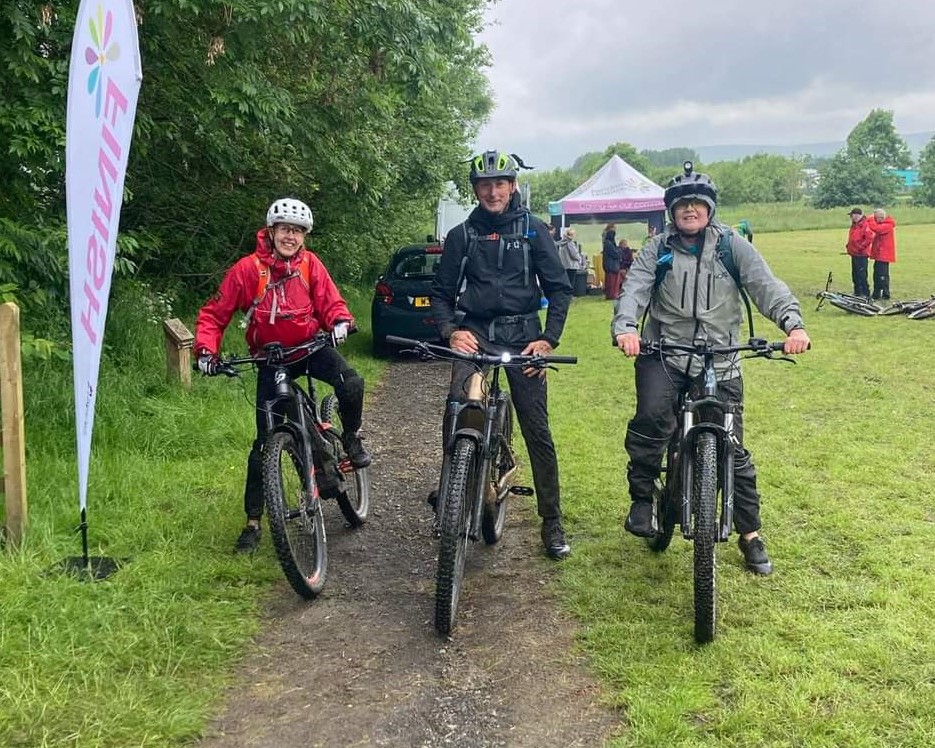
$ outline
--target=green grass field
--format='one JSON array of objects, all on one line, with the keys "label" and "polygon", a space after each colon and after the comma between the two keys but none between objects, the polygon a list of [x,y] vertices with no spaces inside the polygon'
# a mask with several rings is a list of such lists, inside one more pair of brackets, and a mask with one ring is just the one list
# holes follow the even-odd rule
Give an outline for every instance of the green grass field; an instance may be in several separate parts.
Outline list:
[{"label": "green grass field", "polygon": [[[565,510],[575,552],[554,584],[580,626],[580,644],[622,722],[615,746],[929,746],[935,744],[935,583],[932,566],[935,531],[935,446],[929,441],[935,364],[934,322],[893,317],[861,318],[827,307],[816,313],[814,296],[833,270],[836,289],[849,290],[849,259],[843,255],[846,222],[840,228],[757,235],[757,245],[801,299],[814,347],[795,365],[757,361],[747,363],[747,441],[759,467],[764,529],[777,571],[768,579],[755,578],[742,570],[734,543],[719,550],[720,636],[702,649],[692,644],[690,544],[677,538],[667,555],[655,558],[621,528],[626,509],[624,432],[633,408],[632,364],[608,343],[612,304],[593,296],[574,300],[560,353],[579,355],[580,364],[551,374],[552,420],[561,463]],[[235,558],[229,550],[239,528],[245,452],[252,434],[251,386],[201,378],[189,394],[165,383],[161,330],[144,316],[137,299],[113,299],[108,326],[108,356],[102,371],[89,490],[91,554],[132,559],[111,581],[82,583],[54,571],[63,557],[79,555],[71,371],[57,362],[27,362],[25,383],[30,526],[24,550],[0,554],[0,744],[6,748],[180,746],[196,739],[214,709],[235,663],[260,625],[261,601],[280,574],[268,545],[253,559]],[[898,227],[899,260],[891,272],[895,299],[935,294],[935,225],[906,225]],[[367,331],[348,342],[348,353],[370,383],[377,381],[385,365],[370,358]],[[356,312],[366,323],[368,291],[351,295]],[[760,318],[757,332],[775,339],[780,333]],[[240,332],[234,329],[225,348],[238,349]]]}]

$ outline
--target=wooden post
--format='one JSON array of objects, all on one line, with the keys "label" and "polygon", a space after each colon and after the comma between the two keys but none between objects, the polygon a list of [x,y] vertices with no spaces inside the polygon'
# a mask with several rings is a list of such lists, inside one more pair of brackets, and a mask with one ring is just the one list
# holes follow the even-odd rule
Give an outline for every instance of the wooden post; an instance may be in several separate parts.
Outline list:
[{"label": "wooden post", "polygon": [[0,305],[0,408],[2,412],[2,439],[4,470],[3,483],[6,516],[5,529],[7,543],[12,547],[18,547],[21,543],[27,522],[24,420],[19,313],[18,306],[10,302]]},{"label": "wooden post", "polygon": [[194,336],[178,318],[164,320],[165,341],[167,365],[167,375],[172,379],[177,379],[185,389],[191,389],[191,367],[192,363],[191,352]]}]

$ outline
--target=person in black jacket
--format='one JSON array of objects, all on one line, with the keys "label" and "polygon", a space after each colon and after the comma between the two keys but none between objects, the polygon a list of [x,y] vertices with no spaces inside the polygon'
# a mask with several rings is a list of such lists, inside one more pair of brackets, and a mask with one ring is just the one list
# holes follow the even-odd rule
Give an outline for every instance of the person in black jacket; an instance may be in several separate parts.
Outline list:
[{"label": "person in black jacket", "polygon": [[603,234],[602,247],[602,268],[604,272],[604,294],[606,300],[615,300],[619,295],[621,287],[621,252],[616,242],[616,225],[612,223],[607,225]]},{"label": "person in black jacket", "polygon": [[[527,168],[517,156],[488,150],[471,160],[470,180],[479,203],[465,222],[449,231],[430,296],[437,328],[453,350],[473,352],[536,354],[548,355],[558,346],[573,292],[547,226],[522,206],[516,182],[518,168]],[[506,369],[510,393],[529,454],[539,513],[542,520],[541,536],[547,555],[555,559],[565,558],[570,552],[561,521],[558,464],[548,419],[545,370]],[[448,400],[461,401],[464,396],[464,382],[473,371],[471,365],[454,362]],[[549,300],[544,330],[539,315],[541,294]]]}]

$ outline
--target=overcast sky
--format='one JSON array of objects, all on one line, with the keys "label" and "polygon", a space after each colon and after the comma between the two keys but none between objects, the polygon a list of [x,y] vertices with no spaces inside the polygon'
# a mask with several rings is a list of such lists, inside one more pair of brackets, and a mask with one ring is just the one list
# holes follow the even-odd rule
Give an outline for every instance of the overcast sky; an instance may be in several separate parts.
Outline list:
[{"label": "overcast sky", "polygon": [[935,130],[935,0],[894,0],[888,3],[851,0],[708,0],[701,2],[598,0],[501,0],[486,13],[489,25],[479,39],[491,50],[492,66],[487,72],[495,98],[495,109],[476,141],[477,150],[496,148],[516,153],[538,168],[570,167],[577,155],[626,140],[640,150],[732,144],[789,145],[842,140],[874,107],[893,110],[897,131],[907,133]]}]

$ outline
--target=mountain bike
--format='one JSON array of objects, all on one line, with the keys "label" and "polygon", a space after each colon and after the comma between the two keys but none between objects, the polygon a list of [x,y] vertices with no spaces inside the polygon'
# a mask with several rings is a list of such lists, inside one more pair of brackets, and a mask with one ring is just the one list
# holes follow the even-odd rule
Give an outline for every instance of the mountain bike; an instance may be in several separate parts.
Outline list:
[{"label": "mountain bike", "polygon": [[320,333],[308,342],[291,348],[271,343],[259,354],[220,359],[217,372],[232,377],[239,376],[239,371],[250,366],[275,367],[276,394],[262,405],[268,432],[262,450],[262,489],[272,541],[283,572],[296,593],[307,599],[315,598],[323,588],[327,577],[328,554],[321,499],[335,499],[348,525],[357,528],[365,522],[369,510],[370,486],[369,469],[353,467],[344,450],[337,397],[330,393],[319,403],[316,398],[314,380],[306,374],[306,388],[290,374],[289,365],[308,357],[334,343],[330,333]]},{"label": "mountain bike", "polygon": [[819,300],[816,311],[820,310],[825,301],[834,306],[850,313],[866,316],[875,316],[881,313],[881,308],[867,298],[829,290],[832,282],[832,273],[829,272],[824,291],[817,292],[816,296]]},{"label": "mountain bike", "polygon": [[683,537],[693,542],[694,637],[699,644],[714,640],[716,629],[716,543],[728,541],[733,525],[735,420],[740,404],[719,399],[719,383],[714,364],[716,357],[749,351],[751,356],[796,363],[792,359],[772,354],[783,349],[783,343],[752,338],[745,345],[713,346],[705,343],[689,344],[642,341],[641,354],[686,353],[702,357],[702,385],[694,386],[679,398],[678,425],[668,444],[660,476],[654,485],[653,498],[656,534],[646,540],[651,550],[662,553],[669,547],[676,525],[680,526]]},{"label": "mountain bike", "polygon": [[504,530],[508,495],[533,495],[533,489],[513,484],[517,463],[512,445],[514,414],[509,392],[500,388],[501,370],[507,368],[545,368],[557,364],[577,364],[577,357],[478,353],[463,353],[444,346],[387,335],[387,342],[404,347],[409,352],[416,353],[422,360],[459,361],[470,363],[475,370],[464,383],[465,400],[448,404],[448,430],[444,435],[444,454],[436,507],[439,548],[436,578],[435,627],[440,635],[447,637],[455,626],[469,539],[474,542],[482,538],[489,545],[498,543]]},{"label": "mountain bike", "polygon": [[894,302],[880,311],[880,315],[889,315],[904,314],[911,319],[926,319],[935,316],[935,295],[926,299],[919,299]]}]

